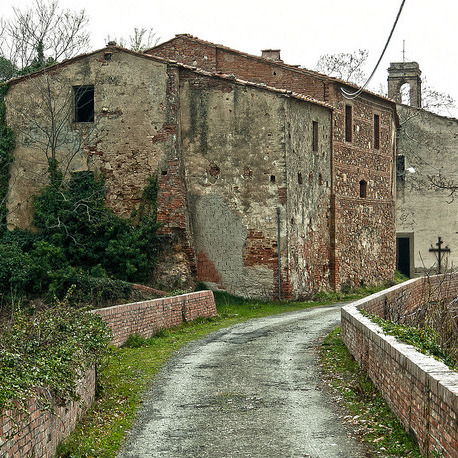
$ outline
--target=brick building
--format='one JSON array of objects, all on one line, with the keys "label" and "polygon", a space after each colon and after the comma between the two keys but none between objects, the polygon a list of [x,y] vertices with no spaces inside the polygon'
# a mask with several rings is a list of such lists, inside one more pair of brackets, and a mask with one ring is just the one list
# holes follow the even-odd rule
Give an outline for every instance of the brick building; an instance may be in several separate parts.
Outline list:
[{"label": "brick building", "polygon": [[16,146],[10,172],[7,220],[10,228],[31,226],[33,197],[47,181],[47,158],[43,146],[53,127],[47,107],[55,107],[54,120],[59,119],[59,146],[55,154],[63,169],[72,174],[93,170],[104,175],[107,188],[106,203],[120,215],[128,216],[140,203],[143,190],[151,177],[157,178],[159,186],[157,215],[165,241],[155,279],[163,287],[176,288],[200,280],[239,295],[265,297],[299,297],[330,286],[330,266],[331,106],[301,94],[189,67],[185,65],[112,46],[96,52],[74,58],[40,72],[10,81],[6,99],[8,123],[16,133]]},{"label": "brick building", "polygon": [[344,99],[340,87],[353,88],[339,80],[281,63],[278,51],[271,50],[262,57],[251,56],[184,35],[155,48],[154,55],[137,53],[114,46],[77,57],[37,73],[10,81],[7,97],[7,121],[16,133],[17,144],[11,169],[8,196],[9,228],[30,226],[33,196],[46,182],[47,161],[42,148],[44,132],[50,129],[48,113],[43,112],[43,93],[52,99],[62,117],[59,134],[64,137],[56,157],[70,174],[90,170],[104,174],[107,187],[106,203],[120,215],[128,216],[140,203],[142,192],[151,177],[158,178],[158,218],[165,241],[154,281],[160,288],[181,288],[197,281],[244,296],[295,298],[307,296],[318,290],[378,281],[392,277],[395,263],[394,194],[394,144],[396,120],[395,103],[366,91],[354,100]]},{"label": "brick building", "polygon": [[[362,282],[369,283],[392,277],[395,267],[395,136],[398,123],[395,105],[392,101],[364,90],[359,97],[352,99],[345,98],[341,89],[356,90],[351,85],[337,79],[281,62],[279,50],[265,50],[260,58],[187,35],[178,35],[174,38],[145,52],[149,54],[178,61],[216,74],[229,75],[270,86],[303,94],[334,106],[331,132],[332,150],[330,166],[330,209],[326,224],[310,221],[312,229],[300,234],[309,244],[298,243],[297,252],[305,249],[316,253],[316,244],[325,239],[329,230],[331,241],[328,265],[323,265],[323,271],[330,270],[330,286],[337,288]],[[308,175],[312,184],[318,178],[312,169]],[[292,272],[298,270],[293,258],[289,260]],[[294,254],[297,240],[289,239]],[[308,282],[313,283],[313,277],[308,276]],[[321,284],[318,275],[317,284]]]}]

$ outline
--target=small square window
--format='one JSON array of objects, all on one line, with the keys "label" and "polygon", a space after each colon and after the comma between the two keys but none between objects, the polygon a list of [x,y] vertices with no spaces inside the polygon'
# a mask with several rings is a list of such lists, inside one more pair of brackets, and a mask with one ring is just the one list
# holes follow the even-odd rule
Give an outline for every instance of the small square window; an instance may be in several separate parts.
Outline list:
[{"label": "small square window", "polygon": [[74,94],[75,116],[75,122],[81,123],[88,122],[94,122],[94,86],[78,86],[74,88]]}]

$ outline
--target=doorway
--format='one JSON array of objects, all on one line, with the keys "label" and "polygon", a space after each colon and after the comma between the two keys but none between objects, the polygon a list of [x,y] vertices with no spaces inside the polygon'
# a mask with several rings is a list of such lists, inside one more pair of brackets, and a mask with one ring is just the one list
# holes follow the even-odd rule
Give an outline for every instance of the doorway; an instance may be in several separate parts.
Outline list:
[{"label": "doorway", "polygon": [[412,266],[413,260],[412,256],[413,252],[413,234],[399,234],[396,238],[396,269],[401,273],[406,276],[410,278],[412,273]]}]

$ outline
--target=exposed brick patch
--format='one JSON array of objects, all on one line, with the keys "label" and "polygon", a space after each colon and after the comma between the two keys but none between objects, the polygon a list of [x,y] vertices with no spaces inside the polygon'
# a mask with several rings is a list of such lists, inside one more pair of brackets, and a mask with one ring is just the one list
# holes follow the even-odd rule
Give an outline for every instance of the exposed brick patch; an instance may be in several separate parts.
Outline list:
[{"label": "exposed brick patch", "polygon": [[204,252],[197,252],[197,275],[198,281],[205,282],[210,282],[218,284],[223,289],[222,279],[217,269],[211,260],[207,256]]},{"label": "exposed brick patch", "polygon": [[164,124],[160,130],[158,131],[156,135],[152,137],[152,143],[155,144],[159,142],[163,142],[169,139],[171,134],[172,135],[176,135],[177,131],[177,125],[175,124],[170,124],[164,123]]},{"label": "exposed brick patch", "polygon": [[183,180],[178,159],[169,160],[166,167],[159,171],[158,184],[157,211],[157,221],[161,226],[158,232],[161,234],[170,234],[173,228],[186,229],[186,191]]},{"label": "exposed brick patch", "polygon": [[458,456],[458,373],[447,368],[444,364],[418,352],[412,346],[398,342],[394,337],[385,335],[380,327],[358,312],[362,310],[384,317],[388,305],[403,297],[405,315],[419,309],[426,300],[437,300],[442,293],[444,298],[450,299],[458,296],[458,274],[451,277],[438,276],[414,279],[358,301],[342,309],[342,339],[360,365],[364,369],[385,398],[406,429],[414,434],[422,452],[427,456],[432,456],[435,452],[446,457],[453,458]]}]

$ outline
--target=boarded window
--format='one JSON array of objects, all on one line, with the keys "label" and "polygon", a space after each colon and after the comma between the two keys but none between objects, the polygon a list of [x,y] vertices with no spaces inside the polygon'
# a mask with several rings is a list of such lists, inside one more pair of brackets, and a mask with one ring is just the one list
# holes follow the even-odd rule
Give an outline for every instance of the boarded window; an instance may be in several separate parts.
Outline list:
[{"label": "boarded window", "polygon": [[74,94],[75,116],[75,122],[94,122],[94,86],[78,86],[74,88]]},{"label": "boarded window", "polygon": [[318,150],[318,122],[314,121],[312,123],[312,150],[313,152],[317,152]]},{"label": "boarded window", "polygon": [[345,108],[345,139],[348,143],[352,141],[352,107],[351,105],[346,105]]},{"label": "boarded window", "polygon": [[374,117],[374,147],[375,149],[379,149],[380,147],[380,122],[379,115],[375,114]]}]

